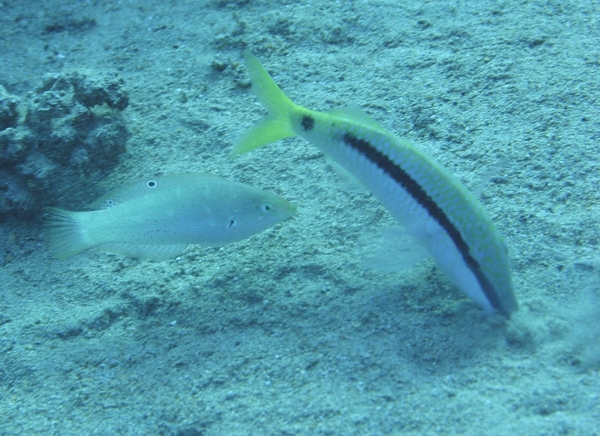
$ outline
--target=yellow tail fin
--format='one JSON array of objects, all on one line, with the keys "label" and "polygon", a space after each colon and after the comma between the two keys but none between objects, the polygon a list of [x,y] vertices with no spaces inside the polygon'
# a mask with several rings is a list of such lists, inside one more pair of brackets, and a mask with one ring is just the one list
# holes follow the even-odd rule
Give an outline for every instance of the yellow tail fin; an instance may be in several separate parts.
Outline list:
[{"label": "yellow tail fin", "polygon": [[295,108],[295,104],[287,97],[256,58],[248,50],[244,50],[244,56],[247,69],[251,79],[253,90],[260,102],[267,109],[268,114],[243,135],[241,139],[234,147],[232,154],[241,154],[261,147],[277,140],[296,135],[291,122],[291,114]]}]

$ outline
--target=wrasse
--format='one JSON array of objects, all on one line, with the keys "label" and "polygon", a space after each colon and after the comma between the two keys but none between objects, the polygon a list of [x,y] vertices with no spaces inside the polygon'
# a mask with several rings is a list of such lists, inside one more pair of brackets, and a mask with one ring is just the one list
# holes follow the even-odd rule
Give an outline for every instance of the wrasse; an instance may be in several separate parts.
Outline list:
[{"label": "wrasse", "polygon": [[286,137],[301,136],[315,145],[330,158],[342,166],[361,182],[432,256],[436,264],[455,285],[487,313],[498,312],[508,315],[518,309],[513,289],[506,246],[487,212],[461,182],[436,161],[406,141],[385,130],[364,112],[356,109],[335,109],[326,113],[314,111],[294,104],[281,90],[256,58],[246,49],[244,56],[255,94],[269,113],[246,133],[234,149],[234,154],[244,153]]},{"label": "wrasse", "polygon": [[141,259],[167,259],[178,255],[190,244],[198,244],[206,246],[219,246],[245,239],[270,227],[292,216],[297,208],[281,197],[248,185],[227,180],[211,174],[191,173],[150,178],[126,185],[100,198],[91,205],[92,211],[74,212],[53,208],[47,208],[48,215],[45,224],[45,231],[50,251],[61,260],[96,245],[110,251]]}]

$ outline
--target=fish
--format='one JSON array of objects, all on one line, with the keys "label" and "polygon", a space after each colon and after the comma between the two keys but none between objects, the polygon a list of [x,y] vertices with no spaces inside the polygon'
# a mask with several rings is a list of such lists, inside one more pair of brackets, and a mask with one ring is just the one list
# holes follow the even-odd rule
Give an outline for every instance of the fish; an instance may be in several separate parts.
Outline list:
[{"label": "fish", "polygon": [[295,104],[285,95],[255,56],[247,48],[244,52],[245,62],[255,95],[267,111],[267,115],[244,133],[232,150],[233,155],[242,154],[287,137],[300,136],[319,148],[328,158],[342,166],[370,191],[408,232],[416,243],[421,244],[447,278],[487,314],[498,313],[508,316],[519,308],[514,291],[506,244],[487,212],[474,195],[441,164],[407,141],[386,130],[365,112],[356,108],[336,108],[328,112],[318,112]]},{"label": "fish", "polygon": [[272,193],[241,183],[227,180],[215,175],[202,173],[185,173],[146,178],[123,186],[101,197],[90,206],[90,211],[75,212],[52,207],[48,207],[44,228],[49,250],[57,259],[64,259],[95,246],[103,248],[108,251],[139,259],[163,260],[178,256],[190,243],[205,246],[219,246],[243,240],[291,217],[296,212],[296,207],[284,199]]}]

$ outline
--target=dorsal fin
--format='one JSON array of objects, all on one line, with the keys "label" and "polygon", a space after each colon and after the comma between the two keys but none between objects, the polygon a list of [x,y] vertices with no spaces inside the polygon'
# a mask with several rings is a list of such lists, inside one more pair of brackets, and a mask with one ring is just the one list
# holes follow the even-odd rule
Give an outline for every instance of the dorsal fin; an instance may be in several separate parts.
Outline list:
[{"label": "dorsal fin", "polygon": [[336,117],[359,124],[374,129],[382,131],[383,127],[378,124],[374,119],[363,110],[356,106],[348,106],[350,107],[334,108],[328,113]]}]

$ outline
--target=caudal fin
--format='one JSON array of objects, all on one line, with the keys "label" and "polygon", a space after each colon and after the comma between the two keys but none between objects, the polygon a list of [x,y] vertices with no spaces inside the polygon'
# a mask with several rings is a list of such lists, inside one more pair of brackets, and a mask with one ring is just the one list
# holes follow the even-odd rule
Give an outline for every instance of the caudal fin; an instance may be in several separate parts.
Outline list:
[{"label": "caudal fin", "polygon": [[253,90],[260,102],[267,109],[268,114],[243,135],[241,139],[234,147],[232,154],[241,154],[261,147],[277,140],[295,135],[291,121],[291,114],[296,106],[283,92],[256,58],[248,50],[244,50],[244,56],[248,73],[251,79]]},{"label": "caudal fin", "polygon": [[91,242],[86,235],[84,226],[81,218],[85,212],[73,212],[50,207],[46,209],[47,214],[44,228],[49,250],[56,258],[63,259],[76,254],[92,246]]}]

